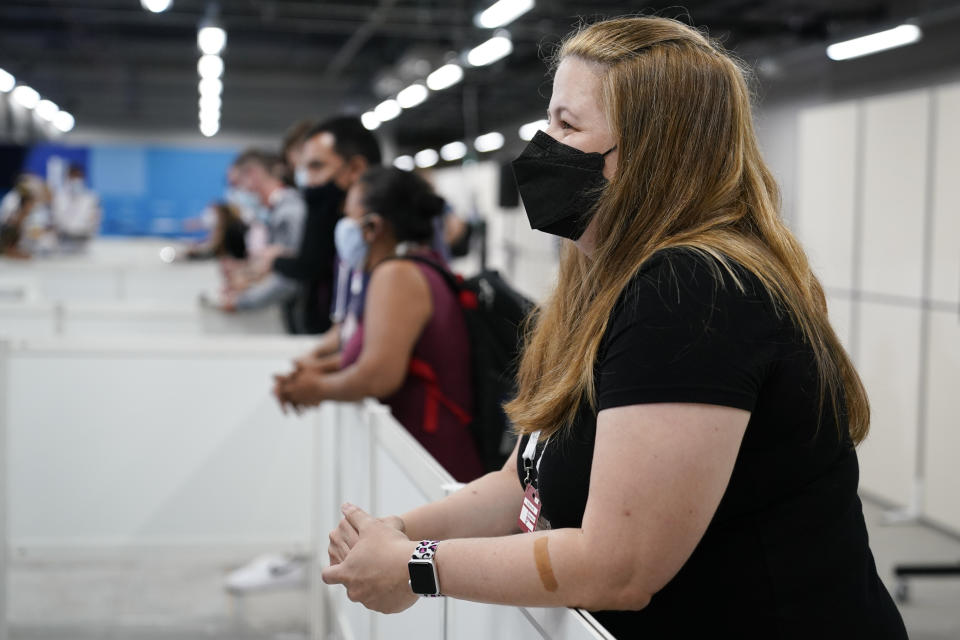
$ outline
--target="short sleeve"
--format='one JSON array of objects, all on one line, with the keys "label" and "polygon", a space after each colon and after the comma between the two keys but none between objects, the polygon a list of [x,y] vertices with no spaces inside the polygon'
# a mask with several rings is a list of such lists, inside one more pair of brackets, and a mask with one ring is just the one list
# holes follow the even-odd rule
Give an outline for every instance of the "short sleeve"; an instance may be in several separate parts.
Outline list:
[{"label": "short sleeve", "polygon": [[627,405],[666,402],[685,402],[721,405],[752,411],[771,363],[777,351],[785,320],[778,317],[758,280],[744,269],[735,267],[745,290],[741,290],[721,265],[712,258],[683,248],[659,252],[647,263],[625,289],[615,307],[598,355],[597,386],[598,410]]}]

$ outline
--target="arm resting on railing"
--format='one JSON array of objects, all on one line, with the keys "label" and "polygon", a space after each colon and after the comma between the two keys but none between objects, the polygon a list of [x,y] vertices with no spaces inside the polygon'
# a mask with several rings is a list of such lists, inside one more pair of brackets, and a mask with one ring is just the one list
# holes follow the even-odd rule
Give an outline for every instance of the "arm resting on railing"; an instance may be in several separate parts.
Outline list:
[{"label": "arm resting on railing", "polygon": [[[612,408],[600,412],[587,504],[581,527],[489,538],[450,539],[441,542],[435,557],[441,590],[445,595],[473,601],[519,606],[573,606],[590,610],[641,609],[678,572],[701,539],[725,491],[749,417],[748,411],[714,405],[665,403]],[[355,531],[346,542],[349,551],[342,563],[323,569],[324,582],[345,584],[350,598],[378,611],[401,611],[415,602],[407,584],[407,562],[416,545],[404,535],[349,504],[343,512]],[[518,500],[513,506],[514,514],[521,507]]]},{"label": "arm resting on railing", "polygon": [[523,490],[516,472],[516,448],[502,469],[488,473],[441,500],[418,507],[400,516],[404,526],[403,531],[410,540],[430,539],[443,540],[454,538],[503,536],[519,532],[517,521],[518,511],[523,495]]}]

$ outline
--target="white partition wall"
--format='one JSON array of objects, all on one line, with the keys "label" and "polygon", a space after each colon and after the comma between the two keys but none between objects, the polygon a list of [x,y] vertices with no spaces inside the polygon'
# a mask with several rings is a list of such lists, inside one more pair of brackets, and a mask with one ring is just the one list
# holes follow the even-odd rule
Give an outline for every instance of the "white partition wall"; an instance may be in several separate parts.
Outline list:
[{"label": "white partition wall", "polygon": [[8,533],[13,549],[85,548],[156,545],[203,545],[275,543],[302,546],[309,537],[310,521],[305,505],[309,503],[311,431],[306,420],[282,415],[269,393],[271,374],[289,367],[289,359],[308,348],[310,341],[293,339],[245,340],[184,339],[18,341],[10,345],[5,362],[4,415],[8,444]]},{"label": "white partition wall", "polygon": [[937,300],[955,303],[960,307],[960,83],[939,87],[934,92],[936,123],[934,142],[934,153],[932,207],[933,212],[931,250],[930,295]]},{"label": "white partition wall", "polygon": [[859,356],[856,364],[871,402],[871,433],[858,449],[861,472],[861,488],[898,505],[913,505],[915,488],[918,423],[917,379],[920,373],[920,309],[887,306],[880,304],[861,301],[858,334]]},{"label": "white partition wall", "polygon": [[849,102],[810,109],[800,115],[798,125],[798,175],[803,188],[797,194],[795,232],[808,251],[808,257],[826,289],[852,287],[853,261],[854,213],[857,199],[856,180],[857,174],[858,104]]},{"label": "white partition wall", "polygon": [[[290,358],[311,346],[310,339],[41,339],[0,342],[0,475],[0,516],[0,550],[15,549],[19,557],[109,558],[120,549],[128,559],[160,550],[187,549],[192,553],[241,547],[312,550],[310,613],[312,637],[350,639],[538,637],[561,640],[593,640],[610,637],[586,614],[574,610],[498,607],[441,599],[421,601],[401,615],[378,615],[347,599],[343,587],[322,585],[318,575],[326,560],[327,535],[340,519],[339,505],[347,499],[379,514],[402,512],[450,492],[453,479],[380,404],[326,404],[302,417],[283,416],[269,392],[270,374],[288,367]],[[49,594],[49,602],[29,602],[34,613],[71,597],[85,603],[83,594],[67,592],[76,585]],[[109,583],[109,571],[88,587],[108,594],[125,586]],[[0,553],[0,584],[5,585],[7,553]],[[96,615],[110,615],[110,604],[98,602]],[[0,590],[0,615],[4,615],[5,592]],[[5,632],[5,618],[0,616],[0,640]],[[113,632],[112,619],[100,623]],[[223,586],[213,583],[209,588],[219,593]]]},{"label": "white partition wall", "polygon": [[960,310],[952,312],[940,311],[931,313],[930,324],[930,342],[937,347],[931,350],[927,374],[928,383],[926,400],[927,412],[927,426],[924,445],[925,473],[923,485],[923,498],[924,514],[936,523],[955,531],[960,531],[960,463],[957,458],[960,453],[960,414],[957,397],[960,392]]},{"label": "white partition wall", "polygon": [[833,325],[854,357],[872,404],[871,434],[859,450],[862,489],[870,495],[960,533],[960,500],[955,499],[960,483],[960,465],[955,463],[960,429],[960,271],[960,105],[960,83],[816,107],[803,111],[798,118],[798,173],[796,230],[825,286]]},{"label": "white partition wall", "polygon": [[857,240],[862,244],[861,285],[866,291],[917,298],[921,294],[923,241],[925,225],[929,133],[928,129],[929,91],[924,90],[864,100],[863,129],[862,236]]}]

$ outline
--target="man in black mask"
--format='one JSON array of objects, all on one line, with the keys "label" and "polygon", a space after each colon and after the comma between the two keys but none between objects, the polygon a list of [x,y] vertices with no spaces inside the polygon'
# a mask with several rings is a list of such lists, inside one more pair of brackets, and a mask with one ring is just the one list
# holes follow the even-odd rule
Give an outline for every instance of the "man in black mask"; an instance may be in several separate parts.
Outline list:
[{"label": "man in black mask", "polygon": [[302,333],[316,334],[326,332],[330,327],[330,310],[334,289],[334,271],[336,256],[334,241],[334,229],[341,214],[346,192],[368,167],[381,164],[381,156],[378,141],[355,117],[335,117],[314,126],[305,132],[295,171],[297,185],[302,191],[307,207],[307,214],[301,246],[297,256],[275,258],[272,267],[274,272],[302,283],[304,290],[301,300]]}]

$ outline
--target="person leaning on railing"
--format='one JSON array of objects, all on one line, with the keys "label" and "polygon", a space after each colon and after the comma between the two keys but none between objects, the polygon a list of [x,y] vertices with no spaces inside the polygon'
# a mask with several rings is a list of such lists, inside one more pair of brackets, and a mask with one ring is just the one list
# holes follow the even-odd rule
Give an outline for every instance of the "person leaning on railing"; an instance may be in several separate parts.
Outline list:
[{"label": "person leaning on railing", "polygon": [[396,612],[411,606],[419,595],[444,595],[473,601],[523,606],[573,606],[588,609],[617,638],[906,638],[902,619],[875,571],[858,494],[856,446],[867,434],[870,410],[861,381],[828,321],[824,294],[800,246],[779,218],[777,186],[758,149],[743,68],[717,44],[676,20],[631,17],[595,23],[570,36],[559,50],[547,130],[537,134],[513,166],[532,227],[573,240],[564,243],[557,285],[535,318],[518,373],[518,394],[505,408],[522,437],[509,463],[442,500],[382,521],[347,503],[341,524],[331,534],[325,583],[345,585],[349,597],[377,611]]},{"label": "person leaning on railing", "polygon": [[[466,321],[458,298],[439,270],[445,268],[442,257],[431,247],[434,229],[433,220],[444,211],[445,202],[419,175],[397,169],[377,167],[367,170],[348,191],[342,218],[335,229],[335,242],[340,261],[369,280],[364,290],[362,314],[340,353],[299,360],[293,372],[276,376],[274,392],[282,406],[290,405],[297,409],[329,400],[351,401],[369,397],[378,398],[388,405],[395,418],[459,481],[471,481],[484,473],[480,457],[469,429],[474,402],[471,375],[471,348]],[[401,257],[426,259],[429,264]]]}]

